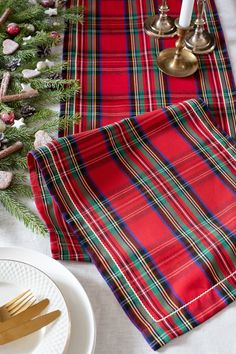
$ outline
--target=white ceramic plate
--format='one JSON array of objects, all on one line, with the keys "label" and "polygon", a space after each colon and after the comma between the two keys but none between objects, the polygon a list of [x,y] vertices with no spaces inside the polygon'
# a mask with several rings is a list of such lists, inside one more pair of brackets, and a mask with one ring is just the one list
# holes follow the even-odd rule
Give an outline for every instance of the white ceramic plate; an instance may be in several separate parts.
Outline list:
[{"label": "white ceramic plate", "polygon": [[50,325],[30,335],[8,344],[1,347],[1,354],[8,354],[12,353],[23,354],[29,354],[33,353],[38,354],[42,353],[47,354],[52,354],[65,353],[70,333],[70,320],[66,304],[61,293],[53,281],[44,273],[38,269],[28,264],[14,260],[0,259],[0,306],[29,289],[30,289],[38,301],[47,298],[50,300],[49,306],[45,309],[44,313],[59,309],[61,313],[60,317]]},{"label": "white ceramic plate", "polygon": [[[94,316],[90,302],[83,288],[75,277],[60,263],[45,255],[28,249],[11,247],[0,247],[0,259],[8,259],[26,263],[37,268],[49,276],[60,290],[65,300],[70,315],[71,323],[71,334],[67,351],[65,352],[68,354],[90,354],[94,353],[96,333]],[[37,352],[31,351],[30,354],[34,354]],[[77,348],[76,353],[72,348]],[[45,352],[40,351],[40,354],[45,354]],[[18,352],[14,351],[10,354],[17,353],[18,354]],[[0,351],[2,354],[2,348],[1,346]],[[59,351],[55,354],[61,354]]]}]

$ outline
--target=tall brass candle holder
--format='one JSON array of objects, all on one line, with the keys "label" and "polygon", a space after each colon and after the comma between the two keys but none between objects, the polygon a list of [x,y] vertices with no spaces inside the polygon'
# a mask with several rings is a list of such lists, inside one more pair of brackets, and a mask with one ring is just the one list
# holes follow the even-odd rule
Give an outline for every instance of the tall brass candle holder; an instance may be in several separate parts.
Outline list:
[{"label": "tall brass candle holder", "polygon": [[179,37],[176,43],[176,48],[169,48],[162,51],[157,58],[157,63],[161,71],[168,75],[178,77],[186,77],[191,75],[195,73],[198,69],[198,62],[196,57],[193,53],[188,50],[184,48],[185,37],[191,27],[186,28],[179,26],[178,20],[176,20],[177,33]]},{"label": "tall brass candle holder", "polygon": [[206,54],[212,52],[214,49],[216,44],[213,35],[208,32],[205,28],[205,26],[206,22],[204,18],[205,16],[205,10],[206,0],[197,0],[197,5],[198,11],[197,18],[195,22],[196,28],[188,33],[186,37],[185,42],[186,47],[196,54]]},{"label": "tall brass candle holder", "polygon": [[175,19],[167,15],[167,13],[169,10],[168,3],[167,5],[167,0],[163,0],[161,5],[159,9],[160,13],[160,15],[155,15],[147,18],[145,22],[144,27],[146,33],[151,36],[160,37],[169,37],[174,36],[176,32]]}]

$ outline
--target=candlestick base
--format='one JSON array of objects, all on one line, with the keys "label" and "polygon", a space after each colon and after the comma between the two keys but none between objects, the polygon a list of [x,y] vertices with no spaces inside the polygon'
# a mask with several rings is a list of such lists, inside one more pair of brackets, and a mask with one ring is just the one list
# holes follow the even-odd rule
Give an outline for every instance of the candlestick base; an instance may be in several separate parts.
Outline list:
[{"label": "candlestick base", "polygon": [[176,33],[175,19],[169,16],[162,17],[161,15],[155,15],[147,18],[144,25],[145,32],[150,36],[157,37],[173,37]]},{"label": "candlestick base", "polygon": [[215,38],[206,30],[201,31],[195,30],[191,30],[187,35],[185,40],[185,44],[186,48],[190,49],[193,53],[198,54],[206,54],[210,53],[214,50],[216,45]]},{"label": "candlestick base", "polygon": [[161,71],[168,75],[176,77],[187,77],[195,73],[198,69],[198,62],[196,56],[188,50],[183,48],[180,55],[177,59],[176,54],[176,48],[169,48],[164,50],[159,54],[159,55],[157,59],[157,63]]}]

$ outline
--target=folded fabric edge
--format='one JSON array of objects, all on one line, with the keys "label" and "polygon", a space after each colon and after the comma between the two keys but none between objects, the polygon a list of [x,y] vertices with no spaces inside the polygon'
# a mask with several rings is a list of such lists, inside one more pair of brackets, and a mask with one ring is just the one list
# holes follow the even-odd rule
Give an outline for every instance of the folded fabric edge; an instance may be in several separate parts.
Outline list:
[{"label": "folded fabric edge", "polygon": [[[154,328],[159,325],[152,322],[154,321],[149,318],[149,326],[146,322],[146,319],[142,317],[141,313],[137,313],[135,308],[130,307],[130,304],[124,306],[121,304],[123,308],[131,320],[142,333],[147,341],[155,351],[172,339],[171,334],[166,331],[163,335],[158,335],[158,328],[155,332],[150,326],[151,323]],[[48,161],[52,162],[50,152],[50,146],[44,147],[36,152],[29,153],[28,160],[31,178],[33,178],[32,183],[38,183],[35,180],[39,173],[43,171]],[[208,115],[211,112],[207,112],[207,108],[204,102],[193,100],[184,104],[191,104],[193,101],[198,107],[198,109],[203,109],[203,124],[207,125],[209,129],[211,129],[214,139],[218,139],[219,135],[224,142],[223,148],[228,149],[233,142],[231,138],[227,139],[223,139],[222,133],[217,130],[212,123]],[[104,264],[104,260],[97,255],[89,245],[89,243],[85,243],[84,245],[93,262],[97,267],[107,282],[107,269]],[[203,322],[214,314],[224,308],[227,304],[219,303],[215,303],[212,299],[212,304],[199,315],[199,324]],[[172,328],[172,330],[177,331],[177,336],[187,332],[197,325],[195,324],[183,323],[177,327],[179,328]],[[199,302],[199,308],[204,308],[204,296],[209,294],[213,288],[209,288],[207,292],[200,294],[191,301]],[[109,282],[108,284],[111,288],[119,302],[122,303],[123,301],[122,295],[116,291],[115,285]],[[214,288],[218,287],[220,283],[231,277],[236,273],[234,272],[224,279],[219,283],[215,284]],[[46,182],[49,189],[53,194],[51,186],[52,181],[46,179]],[[167,317],[176,316],[178,311],[181,311],[181,308],[176,311],[168,315]],[[78,237],[82,236],[78,234],[78,230],[72,226],[74,233]],[[233,301],[230,296],[226,299],[228,304]],[[88,225],[84,225],[86,230],[91,227]],[[85,221],[81,219],[80,222],[82,225]],[[166,320],[163,317],[160,322]],[[41,159],[42,155],[45,158]],[[40,192],[40,187],[37,192]],[[234,297],[233,292],[231,297]]]},{"label": "folded fabric edge", "polygon": [[30,181],[35,203],[39,213],[43,221],[48,229],[50,240],[50,245],[51,249],[52,257],[57,260],[64,260],[86,262],[90,262],[91,260],[89,256],[83,247],[81,247],[78,241],[75,237],[73,233],[69,228],[69,225],[65,223],[56,204],[44,183],[43,178],[40,172],[38,164],[33,164],[34,168],[30,168]]}]

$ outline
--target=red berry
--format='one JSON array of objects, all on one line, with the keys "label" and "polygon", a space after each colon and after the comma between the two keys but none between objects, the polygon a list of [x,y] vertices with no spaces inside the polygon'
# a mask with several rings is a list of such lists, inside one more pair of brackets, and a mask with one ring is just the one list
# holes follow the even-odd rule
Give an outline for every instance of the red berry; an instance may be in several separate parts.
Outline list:
[{"label": "red berry", "polygon": [[14,123],[15,117],[15,116],[14,112],[5,112],[1,113],[1,119],[5,124],[9,124],[9,125]]},{"label": "red berry", "polygon": [[46,8],[53,8],[55,5],[55,1],[53,0],[42,0],[41,3],[42,6]]},{"label": "red berry", "polygon": [[20,28],[18,24],[14,23],[11,23],[7,25],[6,31],[9,35],[13,36],[17,36],[15,35],[19,34],[20,30]]},{"label": "red berry", "polygon": [[49,37],[56,40],[60,40],[61,39],[61,35],[57,32],[56,31],[52,31],[51,33],[50,31]]}]

